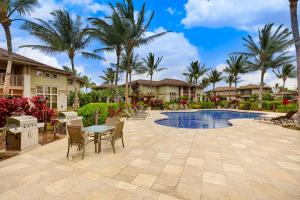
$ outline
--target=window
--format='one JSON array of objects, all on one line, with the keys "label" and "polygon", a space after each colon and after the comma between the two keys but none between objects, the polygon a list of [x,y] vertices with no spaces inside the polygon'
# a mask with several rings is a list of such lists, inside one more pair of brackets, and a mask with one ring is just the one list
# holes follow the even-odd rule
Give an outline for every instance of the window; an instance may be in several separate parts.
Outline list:
[{"label": "window", "polygon": [[175,100],[176,100],[176,93],[170,93],[170,101]]},{"label": "window", "polygon": [[50,108],[55,109],[57,108],[58,90],[57,87],[41,86],[37,86],[36,93],[37,96],[42,96],[46,98],[47,99],[47,103],[46,106]]},{"label": "window", "polygon": [[52,74],[52,78],[57,79],[58,77],[58,75],[56,74]]},{"label": "window", "polygon": [[51,76],[51,74],[47,72],[45,72],[45,76],[46,78],[50,78]]},{"label": "window", "polygon": [[43,72],[41,71],[36,71],[36,76],[38,77],[42,77],[43,76]]}]

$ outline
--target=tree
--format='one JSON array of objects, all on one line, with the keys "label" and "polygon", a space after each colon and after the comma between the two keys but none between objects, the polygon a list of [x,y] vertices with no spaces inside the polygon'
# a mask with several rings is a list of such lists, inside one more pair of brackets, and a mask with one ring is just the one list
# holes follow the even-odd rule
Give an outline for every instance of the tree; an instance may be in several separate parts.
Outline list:
[{"label": "tree", "polygon": [[279,83],[276,83],[273,88],[273,92],[276,94],[280,92],[280,89],[281,87]]},{"label": "tree", "polygon": [[[71,68],[67,66],[62,66],[63,70],[73,73],[72,68]],[[78,73],[76,69],[74,69],[75,73],[77,78],[80,78],[81,77],[81,73],[79,71]]]},{"label": "tree", "polygon": [[[193,62],[189,65],[191,66],[188,66],[187,70],[188,72],[182,74],[188,77],[191,77],[195,83],[197,89],[198,87],[198,82],[201,76],[203,76],[209,69],[206,68],[205,64],[201,65],[201,64],[198,60]],[[197,100],[198,102],[198,97]]]},{"label": "tree", "polygon": [[223,81],[222,72],[219,72],[215,69],[213,70],[208,73],[208,76],[209,82],[213,84],[213,94],[215,97],[215,85],[216,83],[221,81],[222,79]]},{"label": "tree", "polygon": [[[18,17],[30,14],[34,9],[34,8],[38,6],[38,0],[1,0],[0,3],[0,22],[3,28],[5,33],[7,46],[8,56],[6,71],[7,76],[5,77],[5,81],[4,85],[9,87],[10,81],[10,74],[11,74],[13,58],[12,53],[12,37],[10,28],[13,21],[19,20],[18,19],[14,17],[18,16]],[[4,93],[7,94],[8,92],[8,88],[4,88]]]},{"label": "tree", "polygon": [[[229,84],[229,92],[230,94],[230,90],[231,88],[233,83],[237,83],[237,81],[234,75],[232,74],[228,74],[224,79],[225,82]],[[228,98],[231,99],[231,97]],[[239,78],[238,76],[237,78]]]},{"label": "tree", "polygon": [[297,72],[295,66],[291,64],[286,64],[281,67],[281,69],[279,69],[273,70],[273,71],[277,78],[282,79],[283,83],[282,88],[283,86],[282,95],[282,101],[284,98],[284,93],[286,80],[289,78],[296,78],[297,76]]},{"label": "tree", "polygon": [[83,84],[85,88],[85,93],[87,93],[87,89],[90,88],[91,88],[92,84],[91,82],[91,78],[89,78],[89,77],[85,75],[81,77],[81,79],[83,82]]},{"label": "tree", "polygon": [[[93,27],[89,29],[89,33],[92,37],[97,39],[101,42],[105,44],[105,48],[97,49],[93,52],[109,51],[108,52],[116,51],[115,52],[117,58],[116,67],[115,74],[116,72],[115,79],[115,85],[119,84],[118,83],[119,77],[119,72],[120,60],[124,42],[124,35],[126,31],[126,30],[123,26],[122,22],[119,17],[113,15],[111,18],[112,23],[110,24],[105,21],[105,20],[98,18],[90,18],[88,19],[92,25]],[[111,8],[114,10],[113,6]]]},{"label": "tree", "polygon": [[112,68],[108,68],[104,70],[103,69],[103,73],[104,75],[99,77],[102,79],[103,79],[105,84],[110,84],[111,86],[112,87],[114,83],[115,79],[115,72]]},{"label": "tree", "polygon": [[245,42],[244,46],[247,48],[247,52],[241,54],[245,55],[249,58],[247,62],[250,71],[261,71],[260,80],[259,103],[259,109],[262,108],[264,80],[265,73],[270,69],[274,69],[280,66],[290,63],[292,59],[292,57],[288,55],[287,49],[290,47],[291,41],[290,39],[291,33],[287,28],[285,28],[281,25],[275,28],[273,24],[266,24],[263,28],[258,30],[258,40],[253,39],[249,34],[248,37],[243,39]]},{"label": "tree", "polygon": [[237,85],[239,78],[240,75],[248,72],[248,69],[246,65],[247,59],[245,56],[241,55],[237,56],[238,55],[233,55],[229,57],[230,58],[226,60],[228,66],[224,69],[224,72],[228,73],[229,75],[233,76],[234,80],[235,91],[237,95]]},{"label": "tree", "polygon": [[160,67],[159,66],[160,64],[163,58],[164,57],[157,57],[155,60],[155,55],[153,53],[149,53],[147,57],[148,58],[143,58],[143,62],[144,64],[142,68],[142,72],[145,73],[149,76],[150,76],[151,86],[151,93],[153,92],[152,90],[152,86],[153,76],[155,72],[159,72],[163,70],[165,70],[168,68]]},{"label": "tree", "polygon": [[209,86],[210,82],[209,78],[208,77],[204,77],[201,81],[200,83],[200,87],[204,88],[203,89],[203,90]]},{"label": "tree", "polygon": [[[140,74],[144,73],[142,69],[143,66],[142,65],[143,63],[139,61],[138,55],[134,55],[134,52],[131,56],[131,58],[128,58],[126,53],[123,53],[121,57],[120,67],[120,71],[124,73],[128,73],[129,78],[130,92],[131,94],[131,86],[132,76],[135,74]],[[129,65],[128,66],[128,61],[131,64]]]},{"label": "tree", "polygon": [[22,26],[23,29],[29,31],[31,35],[32,35],[40,39],[44,44],[32,45],[25,45],[21,47],[27,47],[39,50],[44,53],[50,54],[63,53],[67,55],[70,61],[72,69],[73,75],[73,80],[75,87],[75,93],[74,108],[76,109],[78,106],[78,95],[76,83],[76,73],[74,61],[76,55],[80,54],[86,58],[101,59],[101,57],[95,54],[86,52],[83,50],[89,45],[91,37],[86,33],[88,33],[87,29],[82,27],[82,23],[81,19],[78,15],[74,21],[67,10],[56,10],[51,13],[52,19],[47,22],[41,19],[37,19],[37,23],[29,21],[25,21],[25,22]]},{"label": "tree", "polygon": [[295,46],[296,51],[297,77],[298,98],[298,110],[296,123],[296,127],[300,128],[300,99],[299,101],[300,93],[300,52],[300,43],[299,28],[298,23],[297,8],[298,0],[289,0],[290,4],[290,9],[291,23],[293,38]]},{"label": "tree", "polygon": [[[125,0],[121,3],[117,3],[116,8],[113,12],[112,19],[117,21],[121,23],[125,31],[123,35],[124,37],[124,46],[126,54],[128,55],[127,58],[130,59],[135,47],[139,47],[140,46],[145,45],[161,36],[162,36],[169,32],[166,31],[156,34],[150,36],[146,36],[145,34],[151,23],[154,16],[154,12],[151,12],[147,21],[145,19],[145,15],[146,9],[145,2],[142,6],[140,10],[136,13],[132,0]],[[126,109],[128,106],[128,89],[129,91],[128,82],[129,75],[130,74],[126,73],[125,78],[125,101]],[[129,59],[127,63],[129,67],[131,65],[130,60]]]}]

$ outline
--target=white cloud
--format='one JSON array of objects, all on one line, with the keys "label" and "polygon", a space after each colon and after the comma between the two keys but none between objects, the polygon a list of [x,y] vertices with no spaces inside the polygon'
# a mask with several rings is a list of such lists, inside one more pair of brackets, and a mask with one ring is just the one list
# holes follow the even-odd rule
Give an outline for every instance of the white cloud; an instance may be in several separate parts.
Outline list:
[{"label": "white cloud", "polygon": [[[181,74],[186,71],[186,67],[190,64],[191,61],[200,59],[198,48],[190,43],[188,39],[185,37],[183,33],[173,32],[159,38],[145,46],[136,49],[135,53],[139,55],[140,58],[145,58],[150,51],[156,55],[154,56],[163,56],[163,58],[160,66],[168,68],[168,69],[155,74],[154,75],[154,80],[159,80],[165,78],[174,78],[183,80],[186,78]],[[109,63],[116,63],[116,58],[114,53],[103,53],[106,60],[103,66],[108,66]],[[152,32],[148,32],[147,36],[153,35],[154,33],[158,33],[165,30],[162,28],[158,28]],[[135,79],[141,78],[145,79],[150,79],[144,75],[137,75],[132,78]]]},{"label": "white cloud", "polygon": [[65,0],[64,3],[66,4],[70,3],[68,4],[83,6],[84,9],[88,9],[90,11],[94,14],[96,14],[98,12],[102,12],[108,15],[111,13],[111,10],[109,6],[105,4],[101,4],[96,2],[97,1],[91,0]]},{"label": "white cloud", "polygon": [[169,14],[174,15],[176,11],[177,10],[171,7],[168,7],[166,10]]},{"label": "white cloud", "polygon": [[62,9],[63,9],[63,5],[54,0],[39,0],[40,6],[40,7],[35,9],[33,13],[32,12],[30,16],[27,16],[28,19],[37,18],[41,19],[46,20],[50,19],[51,15],[50,14],[53,10]]},{"label": "white cloud", "polygon": [[[250,30],[262,24],[273,22],[276,20],[280,23],[288,17],[289,13],[289,4],[287,0],[243,0],[187,0],[189,1],[185,4],[186,16],[181,22],[183,24],[187,27],[195,27],[199,26],[212,27],[233,27],[242,29],[246,29]],[[277,16],[276,18],[273,16]]]}]

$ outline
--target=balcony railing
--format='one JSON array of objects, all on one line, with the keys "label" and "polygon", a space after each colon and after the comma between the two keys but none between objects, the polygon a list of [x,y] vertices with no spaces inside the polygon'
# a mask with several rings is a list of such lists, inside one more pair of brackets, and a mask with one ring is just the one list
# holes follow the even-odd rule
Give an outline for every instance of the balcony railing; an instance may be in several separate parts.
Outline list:
[{"label": "balcony railing", "polygon": [[6,77],[8,80],[9,78],[9,84],[10,84],[9,86],[19,87],[23,87],[24,83],[24,76],[22,75],[18,75],[10,74],[0,73],[0,86],[4,86]]}]

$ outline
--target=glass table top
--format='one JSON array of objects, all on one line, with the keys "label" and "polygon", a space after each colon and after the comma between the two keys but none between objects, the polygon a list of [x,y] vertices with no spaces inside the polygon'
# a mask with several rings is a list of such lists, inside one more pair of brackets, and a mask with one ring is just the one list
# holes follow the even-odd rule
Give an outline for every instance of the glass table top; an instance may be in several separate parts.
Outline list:
[{"label": "glass table top", "polygon": [[105,125],[92,125],[94,126],[90,126],[83,128],[84,133],[85,132],[100,133],[112,130],[116,127],[113,126]]}]

